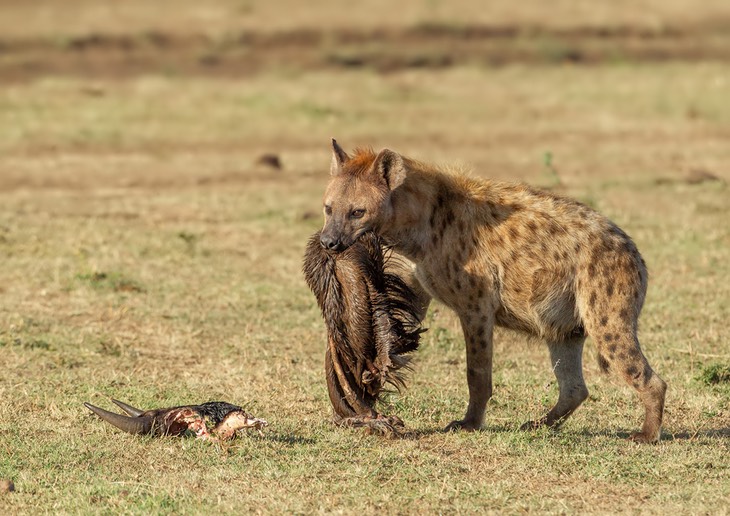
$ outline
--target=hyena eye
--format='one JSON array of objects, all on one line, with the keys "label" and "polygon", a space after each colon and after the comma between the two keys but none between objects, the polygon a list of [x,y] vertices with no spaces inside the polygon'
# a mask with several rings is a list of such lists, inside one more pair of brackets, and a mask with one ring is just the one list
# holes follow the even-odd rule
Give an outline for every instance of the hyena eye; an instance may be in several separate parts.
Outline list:
[{"label": "hyena eye", "polygon": [[329,205],[325,205],[324,207],[324,211],[327,216],[328,214],[328,216],[332,214],[332,207]]},{"label": "hyena eye", "polygon": [[365,213],[365,209],[356,209],[351,212],[350,217],[355,219],[363,217]]}]

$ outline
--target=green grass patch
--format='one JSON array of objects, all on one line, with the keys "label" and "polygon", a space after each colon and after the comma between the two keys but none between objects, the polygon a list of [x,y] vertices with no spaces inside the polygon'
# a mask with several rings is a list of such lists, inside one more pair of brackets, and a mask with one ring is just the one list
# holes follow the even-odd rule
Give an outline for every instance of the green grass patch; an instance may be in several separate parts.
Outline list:
[{"label": "green grass patch", "polygon": [[706,385],[730,384],[730,365],[724,364],[716,363],[703,367],[697,378],[699,381]]}]

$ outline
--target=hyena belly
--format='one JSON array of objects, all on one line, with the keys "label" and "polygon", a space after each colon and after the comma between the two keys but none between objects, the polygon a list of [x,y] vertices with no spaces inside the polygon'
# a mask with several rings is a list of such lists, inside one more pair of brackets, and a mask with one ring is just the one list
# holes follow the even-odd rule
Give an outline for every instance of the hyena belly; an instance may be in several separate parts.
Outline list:
[{"label": "hyena belly", "polygon": [[559,340],[570,336],[582,334],[584,330],[580,315],[577,307],[575,289],[575,272],[568,268],[538,266],[530,270],[515,270],[516,278],[507,272],[500,286],[500,303],[496,312],[496,325],[515,330],[548,340]]}]

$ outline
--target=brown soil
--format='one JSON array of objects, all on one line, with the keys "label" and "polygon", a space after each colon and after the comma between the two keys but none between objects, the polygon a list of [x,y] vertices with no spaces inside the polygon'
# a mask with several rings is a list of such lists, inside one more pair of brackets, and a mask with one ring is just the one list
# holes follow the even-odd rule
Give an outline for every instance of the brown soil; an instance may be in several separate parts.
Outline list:
[{"label": "brown soil", "polygon": [[304,69],[368,67],[384,72],[408,68],[436,68],[464,64],[496,66],[517,62],[553,64],[558,63],[597,63],[609,61],[717,60],[730,62],[730,21],[718,20],[680,28],[649,29],[626,26],[602,27],[580,27],[565,29],[511,26],[448,26],[435,24],[399,29],[362,30],[346,29],[328,31],[305,29],[276,33],[239,33],[218,37],[149,32],[135,36],[101,34],[66,38],[60,41],[41,38],[19,39],[0,39],[0,76],[6,82],[25,81],[50,74],[89,77],[123,78],[152,73],[233,77],[244,76],[273,68]]}]

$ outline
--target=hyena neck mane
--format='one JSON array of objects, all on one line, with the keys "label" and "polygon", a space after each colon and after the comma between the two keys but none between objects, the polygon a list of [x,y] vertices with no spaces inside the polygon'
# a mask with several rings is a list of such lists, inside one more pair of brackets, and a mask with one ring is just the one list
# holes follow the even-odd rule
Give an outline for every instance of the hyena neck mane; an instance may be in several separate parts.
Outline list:
[{"label": "hyena neck mane", "polygon": [[398,251],[414,261],[419,261],[439,242],[438,235],[443,236],[455,224],[462,233],[466,229],[465,224],[478,224],[483,227],[492,221],[483,220],[483,210],[476,209],[479,204],[486,203],[493,205],[495,214],[499,212],[499,194],[491,188],[498,187],[497,183],[487,180],[476,180],[468,177],[455,170],[442,170],[404,157],[404,164],[407,170],[406,180],[391,194],[392,216],[381,232],[388,242]]}]

